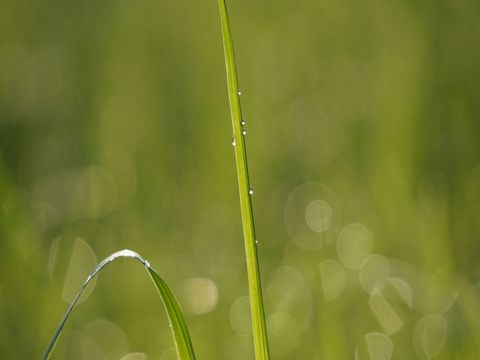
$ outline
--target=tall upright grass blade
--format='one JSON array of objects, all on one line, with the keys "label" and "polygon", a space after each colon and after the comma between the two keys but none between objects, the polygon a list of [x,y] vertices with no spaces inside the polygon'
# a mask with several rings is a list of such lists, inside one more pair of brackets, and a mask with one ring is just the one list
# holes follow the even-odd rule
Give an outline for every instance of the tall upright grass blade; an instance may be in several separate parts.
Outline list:
[{"label": "tall upright grass blade", "polygon": [[255,356],[257,360],[270,359],[261,285],[258,261],[255,231],[251,199],[252,193],[249,180],[247,159],[245,143],[245,130],[242,121],[242,115],[239,97],[241,93],[238,87],[238,83],[235,63],[233,46],[225,0],[219,0],[219,6],[223,40],[226,67],[228,91],[233,132],[234,137],[233,141],[235,152],[237,175],[240,199],[242,220],[246,255],[249,290],[254,340]]},{"label": "tall upright grass blade", "polygon": [[44,354],[43,359],[48,360],[54,348],[68,318],[85,289],[92,279],[103,269],[109,264],[118,258],[129,257],[136,259],[142,263],[150,275],[160,295],[165,306],[174,338],[177,354],[180,360],[195,360],[194,352],[190,336],[182,312],[178,303],[173,294],[166,283],[158,273],[150,266],[149,262],[136,253],[130,250],[121,250],[105,258],[93,271],[87,278],[72,302],[62,320],[58,326]]}]

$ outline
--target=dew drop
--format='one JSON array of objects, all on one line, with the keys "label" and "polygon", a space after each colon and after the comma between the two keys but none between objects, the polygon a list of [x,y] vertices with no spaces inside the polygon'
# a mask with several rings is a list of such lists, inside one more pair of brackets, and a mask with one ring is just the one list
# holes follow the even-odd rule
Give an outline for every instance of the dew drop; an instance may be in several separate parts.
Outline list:
[{"label": "dew drop", "polygon": [[232,146],[235,146],[236,145],[235,140],[235,139],[233,136],[231,142]]},{"label": "dew drop", "polygon": [[242,92],[239,88],[237,93],[240,97],[242,94]]},{"label": "dew drop", "polygon": [[259,243],[258,239],[255,239],[255,243],[258,244]]},{"label": "dew drop", "polygon": [[243,129],[242,131],[242,135],[246,135],[247,133],[246,129]]},{"label": "dew drop", "polygon": [[242,118],[241,125],[244,126],[246,125],[246,121],[243,119]]},{"label": "dew drop", "polygon": [[253,195],[254,193],[254,191],[252,187],[249,188],[249,193],[248,191],[249,195]]}]

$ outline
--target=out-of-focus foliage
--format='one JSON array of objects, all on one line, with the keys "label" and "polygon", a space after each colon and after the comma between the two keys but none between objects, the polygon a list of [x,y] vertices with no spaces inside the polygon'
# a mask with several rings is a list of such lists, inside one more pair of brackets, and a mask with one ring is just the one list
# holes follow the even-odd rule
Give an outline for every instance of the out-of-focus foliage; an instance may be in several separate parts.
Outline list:
[{"label": "out-of-focus foliage", "polygon": [[[472,0],[408,1],[246,1],[228,2],[236,51],[254,193],[254,205],[272,356],[276,359],[477,359],[480,355],[480,262],[480,2]],[[70,300],[99,259],[126,246],[144,255],[172,286],[184,308],[198,359],[252,359],[245,265],[235,176],[217,1],[60,1],[4,0],[0,2],[0,355],[1,359],[39,359]],[[173,359],[175,354],[165,315],[157,309],[159,300],[142,271],[127,262],[113,265],[98,280],[71,318],[53,356],[58,359]]]}]

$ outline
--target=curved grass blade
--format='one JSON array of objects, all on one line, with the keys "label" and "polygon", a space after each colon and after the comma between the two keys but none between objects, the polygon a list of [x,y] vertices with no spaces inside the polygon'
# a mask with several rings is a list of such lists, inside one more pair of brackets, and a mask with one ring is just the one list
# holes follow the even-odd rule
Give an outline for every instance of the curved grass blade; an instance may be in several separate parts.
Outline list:
[{"label": "curved grass blade", "polygon": [[226,7],[225,0],[219,0],[219,6],[227,76],[228,93],[230,105],[230,111],[234,138],[232,144],[234,144],[238,183],[240,199],[242,221],[245,245],[248,279],[255,354],[256,360],[266,360],[270,358],[264,309],[257,251],[257,247],[251,197],[252,192],[249,179],[246,149],[244,136],[245,132],[239,97],[241,93],[238,87],[238,82],[234,56],[234,52],[228,16]]},{"label": "curved grass blade", "polygon": [[93,278],[103,269],[109,264],[118,258],[128,257],[136,259],[142,263],[150,275],[160,295],[165,306],[174,338],[177,354],[180,360],[195,360],[194,351],[190,337],[182,312],[178,303],[173,294],[166,283],[162,278],[150,265],[148,261],[135,252],[130,250],[125,249],[117,252],[104,259],[93,271],[88,277],[73,300],[62,320],[58,326],[44,354],[43,359],[48,360],[55,346],[65,324],[68,318],[85,289]]}]

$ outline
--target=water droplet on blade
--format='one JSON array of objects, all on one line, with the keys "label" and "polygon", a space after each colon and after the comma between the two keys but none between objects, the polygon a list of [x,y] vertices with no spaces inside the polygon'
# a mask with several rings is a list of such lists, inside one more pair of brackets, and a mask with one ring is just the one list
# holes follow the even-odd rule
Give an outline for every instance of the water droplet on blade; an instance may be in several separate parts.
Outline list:
[{"label": "water droplet on blade", "polygon": [[234,136],[233,138],[232,136],[231,142],[232,146],[235,146],[236,145],[235,140]]},{"label": "water droplet on blade", "polygon": [[242,135],[246,135],[247,133],[246,129],[243,129],[242,131]]},{"label": "water droplet on blade", "polygon": [[252,187],[249,188],[249,193],[248,191],[249,195],[253,195],[254,193],[254,191]]},{"label": "water droplet on blade", "polygon": [[246,125],[246,121],[243,119],[242,118],[241,125],[244,126]]},{"label": "water droplet on blade", "polygon": [[237,93],[240,97],[242,94],[242,92],[239,88]]}]

